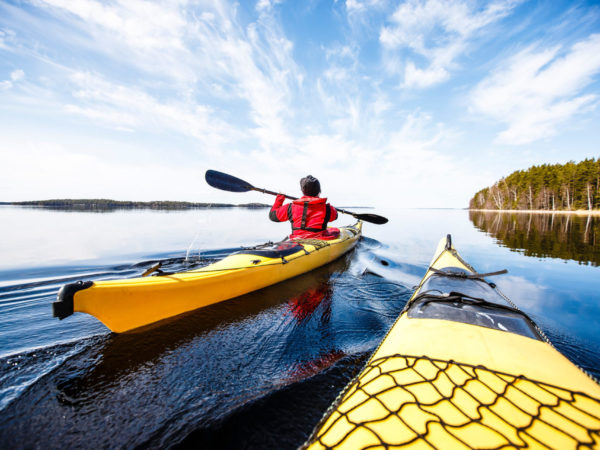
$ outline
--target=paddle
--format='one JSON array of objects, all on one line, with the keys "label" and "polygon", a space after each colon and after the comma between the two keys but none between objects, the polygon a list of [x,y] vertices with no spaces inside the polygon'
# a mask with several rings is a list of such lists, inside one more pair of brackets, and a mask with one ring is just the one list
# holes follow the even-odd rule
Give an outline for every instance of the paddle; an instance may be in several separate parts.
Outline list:
[{"label": "paddle", "polygon": [[[261,188],[254,187],[248,182],[227,174],[213,170],[207,170],[205,177],[206,180],[209,185],[218,189],[234,192],[247,192],[252,190],[273,195],[279,195],[278,193]],[[360,220],[371,223],[378,224],[384,224],[388,222],[388,219],[382,216],[374,214],[360,214],[337,208],[336,209],[338,212],[350,215]],[[283,194],[287,199],[296,200],[298,198]]]}]

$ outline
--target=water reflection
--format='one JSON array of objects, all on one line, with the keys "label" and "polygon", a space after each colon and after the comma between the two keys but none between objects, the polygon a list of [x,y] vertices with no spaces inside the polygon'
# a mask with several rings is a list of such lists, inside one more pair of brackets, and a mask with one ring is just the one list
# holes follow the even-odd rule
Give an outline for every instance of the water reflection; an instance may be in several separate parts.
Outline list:
[{"label": "water reflection", "polygon": [[[81,435],[93,438],[95,446],[110,447],[116,442],[125,447],[145,446],[150,442],[159,447],[170,446],[196,429],[210,428],[234,412],[247,408],[259,399],[316,375],[362,347],[364,336],[377,342],[390,324],[373,313],[365,313],[346,301],[348,291],[358,283],[373,283],[370,279],[339,282],[349,277],[348,270],[354,254],[350,254],[327,266],[271,287],[176,317],[136,332],[101,336],[92,344],[33,385],[4,409],[0,423],[0,441],[9,446],[29,447],[48,446],[52,447],[81,445]],[[305,410],[304,414],[317,421],[322,411]],[[387,303],[397,313],[405,299],[400,296],[399,305]],[[303,433],[308,434],[313,426],[305,426]],[[43,432],[27,433],[32,427]],[[105,432],[107,428],[115,431],[109,435]]]},{"label": "water reflection", "polygon": [[333,291],[327,280],[320,283],[288,301],[288,309],[297,321],[302,322],[310,318],[317,308],[322,304],[323,308],[321,315],[321,322],[328,323],[331,317],[331,302]]},{"label": "water reflection", "polygon": [[[75,447],[171,447],[177,445],[200,448],[298,448],[344,386],[360,369],[397,317],[426,270],[439,239],[450,232],[461,254],[481,272],[508,268],[509,274],[494,280],[506,295],[533,317],[560,352],[596,376],[600,376],[600,338],[598,334],[600,308],[598,267],[553,259],[524,257],[524,245],[516,253],[494,243],[492,231],[480,232],[466,210],[377,210],[390,219],[390,226],[364,226],[366,236],[353,254],[328,266],[261,291],[204,308],[130,334],[114,335],[93,317],[78,313],[61,322],[52,317],[50,306],[60,285],[71,280],[135,277],[159,260],[167,271],[185,270],[192,263],[207,263],[243,246],[279,239],[288,230],[267,219],[263,210],[234,209],[170,212],[136,210],[102,214],[61,212],[0,207],[0,377],[0,448]],[[544,226],[569,232],[553,240],[577,249],[575,228],[586,234],[586,218],[557,216]],[[587,227],[587,246],[598,240],[597,223],[592,217]],[[521,230],[528,225],[526,213],[507,224]],[[507,219],[492,214],[479,220],[487,225]],[[528,237],[533,238],[536,217],[532,217]]]},{"label": "water reflection", "polygon": [[533,213],[517,213],[470,211],[469,218],[477,228],[496,238],[499,244],[533,257],[550,257],[576,261],[582,264],[600,265],[600,217],[589,215],[579,215],[552,213],[545,214]]},{"label": "water reflection", "polygon": [[[274,323],[283,323],[291,331],[313,317],[324,325],[329,321],[333,291],[332,278],[335,274],[344,272],[348,267],[351,255],[300,277],[290,280],[283,285],[270,287],[244,295],[234,299],[164,320],[160,322],[126,333],[108,335],[101,349],[97,347],[91,351],[96,354],[88,359],[94,362],[89,369],[61,384],[59,390],[64,394],[100,389],[107,385],[117,383],[135,373],[157,365],[169,354],[180,352],[182,348],[198,348],[213,340],[213,336],[221,334],[237,334],[239,325],[263,317],[272,318]],[[260,344],[248,342],[245,351],[247,355],[252,354],[251,349]],[[316,316],[315,312],[322,302],[324,307],[323,313]],[[290,320],[275,320],[275,316],[287,316]],[[235,339],[236,345],[241,344],[240,339]],[[282,291],[288,294],[282,297]]]}]

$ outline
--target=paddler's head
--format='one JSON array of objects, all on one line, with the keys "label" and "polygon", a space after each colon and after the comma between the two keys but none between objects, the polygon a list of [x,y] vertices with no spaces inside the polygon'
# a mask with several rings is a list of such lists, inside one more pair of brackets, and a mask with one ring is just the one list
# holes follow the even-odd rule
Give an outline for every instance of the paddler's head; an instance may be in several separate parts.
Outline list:
[{"label": "paddler's head", "polygon": [[300,180],[300,185],[302,192],[305,196],[309,196],[316,197],[320,194],[321,190],[319,181],[311,175],[308,175]]}]

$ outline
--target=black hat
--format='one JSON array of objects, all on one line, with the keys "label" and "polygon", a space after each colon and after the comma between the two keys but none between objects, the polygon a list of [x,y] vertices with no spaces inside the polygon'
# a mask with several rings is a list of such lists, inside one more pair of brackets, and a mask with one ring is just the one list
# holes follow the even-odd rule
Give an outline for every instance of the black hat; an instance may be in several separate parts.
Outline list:
[{"label": "black hat", "polygon": [[320,184],[318,180],[311,175],[308,175],[300,180],[300,186],[303,194],[308,196],[317,197],[321,191]]}]

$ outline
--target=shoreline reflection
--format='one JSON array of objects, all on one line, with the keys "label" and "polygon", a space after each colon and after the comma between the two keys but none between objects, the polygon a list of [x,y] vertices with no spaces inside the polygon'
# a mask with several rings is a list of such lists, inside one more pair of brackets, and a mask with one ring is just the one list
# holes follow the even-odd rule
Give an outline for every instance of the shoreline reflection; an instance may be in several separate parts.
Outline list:
[{"label": "shoreline reflection", "polygon": [[495,238],[500,245],[532,257],[549,257],[575,261],[585,265],[600,266],[600,218],[592,215],[584,216],[548,213],[544,214],[477,211],[469,211],[469,218],[476,228]]}]

